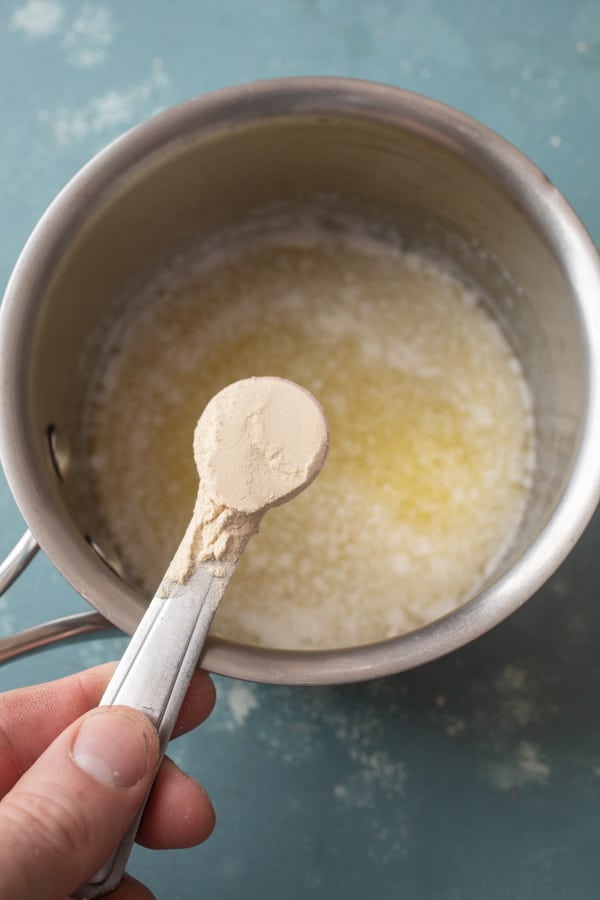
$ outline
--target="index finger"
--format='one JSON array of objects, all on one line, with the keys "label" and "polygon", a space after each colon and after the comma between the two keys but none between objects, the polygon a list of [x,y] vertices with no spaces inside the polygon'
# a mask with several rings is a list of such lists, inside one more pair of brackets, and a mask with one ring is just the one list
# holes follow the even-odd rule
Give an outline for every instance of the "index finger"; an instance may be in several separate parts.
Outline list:
[{"label": "index finger", "polygon": [[[70,723],[98,704],[117,663],[111,662],[50,682],[10,691],[0,695],[0,798],[4,795],[52,742]],[[209,675],[200,669],[195,671],[173,732],[173,738],[199,725],[211,712],[215,702],[215,689]]]}]

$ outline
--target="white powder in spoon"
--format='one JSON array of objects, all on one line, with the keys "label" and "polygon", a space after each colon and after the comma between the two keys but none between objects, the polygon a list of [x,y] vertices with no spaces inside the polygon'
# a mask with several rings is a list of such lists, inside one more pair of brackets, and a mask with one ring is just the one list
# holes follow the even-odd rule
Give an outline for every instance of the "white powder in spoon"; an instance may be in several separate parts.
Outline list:
[{"label": "white powder in spoon", "polygon": [[194,433],[194,456],[200,480],[195,508],[189,525],[164,579],[184,583],[190,576],[196,563],[237,561],[250,537],[258,531],[260,521],[266,510],[292,498],[312,482],[325,462],[329,442],[327,424],[321,407],[310,393],[292,382],[278,377],[252,377],[233,383],[214,396],[201,415]]}]

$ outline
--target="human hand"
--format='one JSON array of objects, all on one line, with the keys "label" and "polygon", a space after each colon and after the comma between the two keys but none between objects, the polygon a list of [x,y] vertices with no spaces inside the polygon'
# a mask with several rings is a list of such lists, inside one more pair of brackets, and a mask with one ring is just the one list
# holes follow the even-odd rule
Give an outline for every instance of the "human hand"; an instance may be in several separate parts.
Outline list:
[{"label": "human hand", "polygon": [[[127,829],[152,779],[159,755],[156,731],[144,715],[126,707],[96,707],[116,665],[112,662],[57,681],[0,694],[0,900],[63,900],[97,871],[110,856]],[[204,789],[167,758],[163,759],[138,832],[138,842],[150,848],[161,849],[193,846],[208,837],[214,826],[214,812]],[[199,670],[194,675],[173,734],[174,738],[194,727],[207,717],[215,704],[214,685],[207,674]],[[153,896],[142,884],[126,876],[117,890],[111,900],[149,900]]]}]

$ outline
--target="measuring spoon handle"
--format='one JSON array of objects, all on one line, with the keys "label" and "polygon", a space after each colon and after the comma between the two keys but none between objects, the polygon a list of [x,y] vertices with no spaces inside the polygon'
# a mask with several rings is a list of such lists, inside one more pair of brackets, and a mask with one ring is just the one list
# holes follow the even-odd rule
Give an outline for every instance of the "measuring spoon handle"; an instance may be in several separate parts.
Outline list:
[{"label": "measuring spoon handle", "polygon": [[[146,611],[103,695],[99,705],[125,705],[143,712],[156,727],[159,741],[159,766],[163,757],[216,610],[235,567],[234,563],[220,563],[217,576],[208,565],[198,566],[185,585],[174,583],[162,585]],[[106,895],[116,889],[123,875],[149,794],[150,788],[133,821],[114,854],[88,882],[78,888],[72,896],[78,900],[92,900]]]}]

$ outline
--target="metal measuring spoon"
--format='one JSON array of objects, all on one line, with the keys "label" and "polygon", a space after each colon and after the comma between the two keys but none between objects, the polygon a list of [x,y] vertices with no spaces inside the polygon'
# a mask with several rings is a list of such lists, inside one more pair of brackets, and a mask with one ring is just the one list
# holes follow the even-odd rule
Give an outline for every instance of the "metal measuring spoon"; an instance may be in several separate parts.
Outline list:
[{"label": "metal measuring spoon", "polygon": [[[324,463],[328,448],[328,431],[322,409],[310,393],[287,380],[275,378],[254,378],[234,383],[211,400],[199,421],[195,432],[194,452],[201,484],[193,518],[166,574],[132,638],[101,700],[99,705],[126,705],[142,711],[155,725],[159,737],[160,764],[219,603],[249,537],[258,530],[259,521],[266,510],[295,496],[315,478]],[[147,795],[128,831],[107,863],[72,895],[80,900],[102,897],[116,889],[124,873],[147,799]],[[237,480],[230,477],[239,468]]]}]

